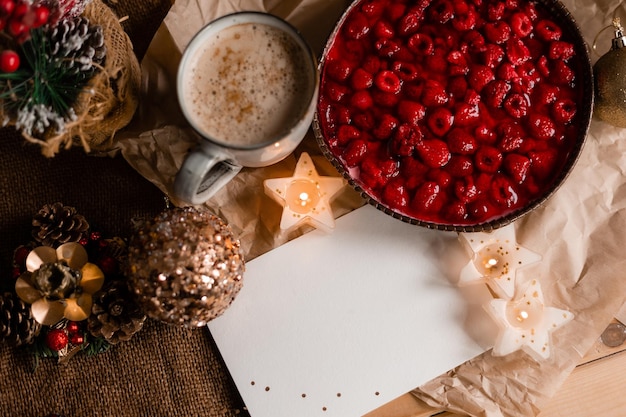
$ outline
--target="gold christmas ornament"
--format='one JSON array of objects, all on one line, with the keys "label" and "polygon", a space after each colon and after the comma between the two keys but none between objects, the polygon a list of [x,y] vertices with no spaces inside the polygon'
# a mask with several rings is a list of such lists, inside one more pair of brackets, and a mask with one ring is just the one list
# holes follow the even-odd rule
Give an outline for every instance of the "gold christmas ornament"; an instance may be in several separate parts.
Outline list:
[{"label": "gold christmas ornament", "polygon": [[614,30],[614,36],[610,50],[597,60],[593,68],[594,73],[595,97],[594,113],[597,118],[614,126],[626,128],[626,37],[619,18],[614,18],[611,26]]},{"label": "gold christmas ornament", "polygon": [[191,328],[204,326],[209,321],[221,315],[230,305],[241,288],[245,267],[239,240],[235,238],[230,227],[215,215],[189,207],[166,210],[153,219],[139,224],[129,242],[128,271],[129,282],[138,302],[149,317],[165,322]]}]

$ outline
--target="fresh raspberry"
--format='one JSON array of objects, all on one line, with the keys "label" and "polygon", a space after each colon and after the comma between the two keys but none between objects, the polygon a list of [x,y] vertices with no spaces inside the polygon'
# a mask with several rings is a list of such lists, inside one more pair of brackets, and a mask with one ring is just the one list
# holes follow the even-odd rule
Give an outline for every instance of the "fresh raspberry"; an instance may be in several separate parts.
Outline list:
[{"label": "fresh raspberry", "polygon": [[492,108],[498,108],[503,105],[504,100],[511,89],[511,85],[507,81],[499,80],[494,80],[487,85],[484,89],[483,94],[484,99],[486,104]]},{"label": "fresh raspberry", "polygon": [[325,66],[325,71],[332,79],[336,81],[341,82],[345,81],[350,75],[354,69],[354,65],[347,61],[342,59],[334,59],[328,61]]},{"label": "fresh raspberry", "polygon": [[511,28],[505,21],[499,20],[500,21],[486,23],[483,28],[486,40],[493,43],[498,44],[503,44],[510,38],[511,34]]},{"label": "fresh raspberry", "polygon": [[411,201],[411,208],[420,213],[436,213],[440,211],[444,203],[443,193],[440,186],[435,181],[430,181],[422,184],[416,191]]},{"label": "fresh raspberry", "polygon": [[449,63],[458,66],[462,67],[466,67],[469,70],[468,66],[467,55],[464,53],[458,50],[452,50],[447,54],[446,58],[448,62]]},{"label": "fresh raspberry", "polygon": [[399,43],[392,39],[381,38],[375,42],[375,48],[378,54],[382,58],[393,58],[397,56],[401,51],[401,47]]},{"label": "fresh raspberry", "polygon": [[571,122],[576,114],[577,109],[576,104],[573,100],[567,99],[559,99],[553,103],[551,114],[555,121],[566,124]]},{"label": "fresh raspberry", "polygon": [[372,89],[371,93],[374,100],[377,105],[382,107],[391,108],[397,105],[401,97],[399,94],[390,93],[384,92],[376,89]]},{"label": "fresh raspberry", "polygon": [[556,167],[555,165],[558,157],[556,150],[550,149],[551,150],[539,151],[532,151],[528,154],[531,161],[530,171],[538,180],[545,180],[550,178]]},{"label": "fresh raspberry", "polygon": [[472,65],[469,72],[468,77],[468,83],[475,91],[480,92],[487,84],[495,79],[495,76],[491,68],[483,65]]},{"label": "fresh raspberry", "polygon": [[[400,61],[396,61],[391,65],[391,69],[402,82],[412,81],[418,78],[423,71],[422,71],[421,67],[410,62]],[[399,92],[399,87],[397,92]]]},{"label": "fresh raspberry", "polygon": [[364,90],[369,88],[373,85],[374,79],[372,74],[358,67],[352,74],[350,80],[352,88],[356,90]]},{"label": "fresh raspberry", "polygon": [[463,222],[467,217],[467,208],[465,204],[457,200],[455,200],[447,203],[443,210],[443,217],[452,223],[459,222]]},{"label": "fresh raspberry", "polygon": [[442,189],[446,189],[451,184],[453,179],[451,174],[445,170],[440,168],[435,168],[433,169],[429,169],[426,175],[427,180],[433,181],[437,183]]},{"label": "fresh raspberry", "polygon": [[422,98],[422,102],[425,106],[430,107],[445,105],[448,101],[448,95],[443,85],[439,82],[435,80],[430,79],[425,81],[423,88]]},{"label": "fresh raspberry", "polygon": [[433,134],[438,137],[443,137],[450,129],[454,121],[454,118],[451,112],[447,108],[443,107],[437,107],[429,114],[426,121],[428,126]]},{"label": "fresh raspberry", "polygon": [[468,84],[465,76],[456,76],[449,78],[447,86],[447,91],[449,92],[450,96],[456,98],[460,98],[465,97],[468,88]]},{"label": "fresh raspberry", "polygon": [[527,124],[530,134],[537,139],[542,140],[548,140],[554,137],[556,133],[554,122],[548,117],[541,114],[535,113],[531,113],[528,118]]},{"label": "fresh raspberry", "polygon": [[414,100],[421,100],[424,89],[425,80],[421,78],[417,78],[411,82],[407,82],[403,83],[402,90],[403,94],[408,98]]},{"label": "fresh raspberry", "polygon": [[519,78],[519,76],[515,68],[511,63],[507,62],[503,62],[497,69],[497,77],[501,80],[508,81],[512,81]]},{"label": "fresh raspberry", "polygon": [[369,109],[374,105],[373,100],[371,94],[366,90],[355,91],[350,100],[350,105],[354,108],[361,110],[365,110]]},{"label": "fresh raspberry", "polygon": [[400,120],[405,123],[415,126],[419,125],[419,121],[423,119],[426,113],[425,107],[421,104],[413,101],[407,100],[401,100],[398,104],[397,109],[397,113]]},{"label": "fresh raspberry", "polygon": [[490,68],[494,69],[503,61],[504,57],[504,50],[500,46],[493,44],[486,44],[485,50],[482,54],[484,65]]},{"label": "fresh raspberry", "polygon": [[526,13],[522,12],[515,12],[511,17],[511,28],[513,32],[516,36],[520,38],[524,38],[530,34],[533,29],[532,22],[530,18]]},{"label": "fresh raspberry", "polygon": [[456,106],[454,118],[455,125],[460,126],[468,126],[474,124],[480,120],[480,107],[477,105],[473,105],[465,103],[461,103]]},{"label": "fresh raspberry", "polygon": [[391,142],[391,151],[398,156],[408,156],[413,155],[416,145],[422,141],[423,135],[419,127],[412,126],[407,124],[398,125]]},{"label": "fresh raspberry", "polygon": [[454,16],[454,9],[451,2],[448,0],[436,0],[430,8],[429,11],[429,18],[437,23],[444,24],[451,20]]},{"label": "fresh raspberry", "polygon": [[503,18],[505,10],[505,6],[504,2],[497,1],[499,2],[490,2],[487,7],[487,19],[493,22],[501,20]]},{"label": "fresh raspberry", "polygon": [[476,151],[477,147],[476,139],[473,136],[463,129],[459,128],[454,128],[447,134],[447,140],[448,146],[450,150],[453,154],[461,154],[465,155],[472,154]]},{"label": "fresh raspberry", "polygon": [[527,157],[516,153],[511,153],[506,155],[503,162],[503,166],[504,170],[512,179],[518,183],[524,182],[528,173],[531,164],[531,160]]},{"label": "fresh raspberry", "polygon": [[522,11],[528,16],[531,21],[531,22],[535,22],[538,18],[539,17],[538,12],[533,2],[527,2],[522,6]]},{"label": "fresh raspberry", "polygon": [[419,184],[414,182],[409,185],[409,180],[413,179],[422,182],[424,177],[430,168],[425,165],[420,161],[412,156],[405,156],[400,159],[400,174],[407,180],[407,184],[408,188],[412,189],[416,188]]},{"label": "fresh raspberry", "polygon": [[387,179],[398,175],[399,171],[398,161],[390,157],[379,161],[379,166],[381,170],[382,175]]},{"label": "fresh raspberry", "polygon": [[518,94],[512,94],[504,100],[503,106],[507,113],[512,117],[516,119],[523,118],[527,114],[530,104],[525,96]]},{"label": "fresh raspberry", "polygon": [[407,42],[407,46],[410,51],[414,53],[418,56],[423,56],[430,55],[434,52],[434,48],[433,39],[429,35],[422,33],[415,33],[409,38]]},{"label": "fresh raspberry", "polygon": [[337,140],[339,146],[346,146],[350,142],[355,139],[361,138],[361,131],[354,126],[350,125],[340,125],[337,131]]},{"label": "fresh raspberry", "polygon": [[460,178],[455,181],[454,188],[454,193],[457,198],[464,203],[470,203],[476,200],[479,196],[478,189],[475,184],[472,176],[465,176],[467,177]]},{"label": "fresh raspberry", "polygon": [[508,178],[501,174],[496,174],[493,178],[491,188],[490,196],[495,203],[503,207],[511,208],[517,204],[519,197],[513,183]]},{"label": "fresh raspberry", "polygon": [[374,36],[377,38],[381,38],[390,39],[394,37],[395,33],[393,25],[389,22],[385,20],[378,20],[375,24],[373,30]]},{"label": "fresh raspberry", "polygon": [[479,53],[485,51],[485,40],[482,34],[476,30],[472,30],[467,33],[463,38],[461,45],[461,50],[465,52]]},{"label": "fresh raspberry", "polygon": [[449,160],[451,155],[447,145],[444,141],[437,139],[431,139],[427,140],[422,140],[421,142],[417,143],[415,148],[423,163],[432,168],[438,168],[446,164]]},{"label": "fresh raspberry", "polygon": [[479,199],[467,205],[468,217],[472,219],[476,222],[487,221],[493,217],[500,211],[496,209],[492,203],[484,199]]},{"label": "fresh raspberry", "polygon": [[536,66],[538,71],[544,78],[548,78],[550,75],[550,69],[549,62],[545,55],[543,55],[537,59]]},{"label": "fresh raspberry", "polygon": [[478,17],[477,13],[473,8],[469,8],[465,13],[457,13],[452,21],[452,24],[455,29],[459,31],[468,31],[474,29],[478,21]]},{"label": "fresh raspberry", "polygon": [[403,179],[396,177],[388,182],[384,188],[382,194],[382,201],[391,208],[396,209],[401,209],[407,207],[409,202],[409,194]]},{"label": "fresh raspberry", "polygon": [[419,29],[421,21],[423,20],[423,9],[416,7],[412,7],[410,11],[403,16],[400,20],[398,26],[398,34],[401,36],[408,36],[414,33]]},{"label": "fresh raspberry", "polygon": [[352,120],[352,113],[347,107],[337,104],[329,106],[327,114],[329,118],[329,122],[337,125],[346,124],[350,124]]},{"label": "fresh raspberry", "polygon": [[371,112],[361,112],[353,115],[353,124],[363,132],[372,130],[375,125],[375,118]]},{"label": "fresh raspberry", "polygon": [[345,85],[330,81],[325,82],[325,95],[332,101],[338,103],[342,101],[345,96],[349,93],[349,88]]},{"label": "fresh raspberry", "polygon": [[559,40],[562,35],[562,30],[557,24],[550,20],[544,19],[536,23],[535,28],[535,32],[537,36],[541,39],[545,41],[552,41]]},{"label": "fresh raspberry", "polygon": [[478,105],[481,101],[481,97],[476,91],[472,89],[468,89],[465,94],[463,100],[464,103],[474,106]]},{"label": "fresh raspberry", "polygon": [[519,4],[519,0],[505,0],[505,8],[509,10],[515,10],[519,9],[520,5]]},{"label": "fresh raspberry", "polygon": [[561,60],[566,61],[573,57],[575,53],[574,45],[568,42],[562,41],[552,41],[548,48],[548,58],[555,60]]},{"label": "fresh raspberry", "polygon": [[503,156],[501,152],[497,149],[491,146],[482,146],[476,151],[474,159],[475,165],[478,170],[485,173],[492,174],[498,171],[503,160]]},{"label": "fresh raspberry", "polygon": [[487,144],[490,145],[494,144],[497,140],[497,136],[495,132],[485,123],[481,123],[475,128],[474,133],[476,140],[483,144]]},{"label": "fresh raspberry", "polygon": [[383,175],[382,171],[379,165],[379,161],[373,156],[370,156],[363,158],[359,165],[359,177],[365,187],[374,190],[378,189],[386,184],[387,180]]},{"label": "fresh raspberry", "polygon": [[560,96],[560,87],[551,84],[542,83],[535,90],[533,96],[533,103],[541,107],[542,106],[549,105],[555,102]]},{"label": "fresh raspberry", "polygon": [[370,28],[368,20],[366,16],[362,12],[356,11],[351,13],[344,25],[344,33],[347,38],[357,40],[363,38],[369,32]]},{"label": "fresh raspberry", "polygon": [[351,168],[356,166],[360,164],[366,156],[368,149],[367,144],[364,140],[358,139],[349,142],[343,151],[342,156],[347,166]]},{"label": "fresh raspberry", "polygon": [[401,81],[397,75],[393,71],[389,70],[384,70],[377,73],[374,79],[374,85],[381,91],[394,94],[399,92],[401,88]]},{"label": "fresh raspberry", "polygon": [[378,19],[382,16],[385,11],[386,3],[384,0],[374,0],[365,3],[362,5],[361,10],[369,19]]},{"label": "fresh raspberry", "polygon": [[452,155],[448,163],[446,164],[444,169],[448,172],[454,177],[464,177],[472,175],[474,170],[474,166],[471,158],[465,155]]},{"label": "fresh raspberry", "polygon": [[514,37],[509,39],[506,43],[506,55],[509,62],[515,66],[519,66],[520,65],[531,58],[529,49],[528,48],[521,39]]},{"label": "fresh raspberry", "polygon": [[501,124],[497,127],[499,139],[498,148],[503,152],[510,152],[515,150],[519,148],[522,144],[526,135],[522,127],[516,122],[505,122]]},{"label": "fresh raspberry", "polygon": [[373,136],[377,139],[382,140],[386,139],[392,136],[393,132],[397,128],[399,123],[397,119],[393,116],[389,114],[385,114],[381,116],[376,127],[372,131]]},{"label": "fresh raspberry", "polygon": [[555,62],[554,66],[551,72],[550,80],[554,83],[558,85],[571,85],[575,78],[575,72],[563,61],[559,61],[561,60]]}]

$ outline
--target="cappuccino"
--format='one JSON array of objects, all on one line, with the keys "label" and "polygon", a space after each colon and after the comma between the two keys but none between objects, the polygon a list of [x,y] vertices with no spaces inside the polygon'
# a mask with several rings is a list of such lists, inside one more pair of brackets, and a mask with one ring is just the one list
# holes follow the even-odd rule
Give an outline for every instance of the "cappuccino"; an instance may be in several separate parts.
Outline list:
[{"label": "cappuccino", "polygon": [[230,147],[243,148],[268,144],[285,136],[305,115],[310,104],[315,84],[315,69],[311,67],[311,56],[286,32],[273,26],[257,23],[240,23],[221,30],[205,42],[190,59],[185,78],[182,85],[184,105],[194,128],[207,138]]}]

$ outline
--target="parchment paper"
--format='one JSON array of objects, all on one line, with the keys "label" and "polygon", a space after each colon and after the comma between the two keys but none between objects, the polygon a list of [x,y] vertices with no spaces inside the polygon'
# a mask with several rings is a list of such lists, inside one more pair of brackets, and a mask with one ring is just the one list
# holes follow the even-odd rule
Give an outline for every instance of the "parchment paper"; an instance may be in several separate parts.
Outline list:
[{"label": "parchment paper", "polygon": [[[555,307],[569,310],[576,314],[575,320],[553,334],[553,354],[548,361],[537,363],[521,352],[497,359],[488,352],[413,391],[413,395],[436,407],[474,416],[533,416],[539,413],[542,404],[552,396],[625,302],[626,280],[621,276],[626,267],[626,258],[622,252],[626,231],[626,157],[626,131],[594,120],[580,160],[571,175],[550,201],[541,208],[516,223],[519,244],[543,255],[543,261],[525,271],[540,278],[547,302]],[[264,10],[285,18],[301,30],[316,51],[321,51],[328,35],[347,3],[343,1],[308,0],[278,1],[209,1],[177,0],[154,40],[142,64],[145,96],[136,123],[119,143],[127,162],[169,195],[175,173],[195,139],[178,112],[173,86],[174,75],[181,50],[202,24],[228,12],[240,10]],[[295,154],[279,164],[263,169],[244,169],[233,182],[207,202],[206,206],[227,221],[240,236],[245,254],[251,259],[293,238],[278,232],[281,208],[263,194],[262,181],[267,178],[289,176],[293,171],[297,157],[304,149],[311,155],[320,175],[338,175],[321,154],[310,132]],[[610,23],[615,13],[624,17],[624,11],[618,0],[564,0],[565,4],[577,21],[590,47],[599,32]],[[337,217],[363,204],[357,194],[347,190],[332,206]],[[612,32],[606,30],[597,42],[600,53],[605,52]],[[592,52],[593,62],[600,56]]]}]

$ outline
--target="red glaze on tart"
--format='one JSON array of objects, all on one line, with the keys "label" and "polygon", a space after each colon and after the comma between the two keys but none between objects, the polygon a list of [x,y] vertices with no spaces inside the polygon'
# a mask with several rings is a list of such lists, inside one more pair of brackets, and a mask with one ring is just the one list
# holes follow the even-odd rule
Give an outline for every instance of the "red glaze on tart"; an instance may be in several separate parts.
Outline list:
[{"label": "red glaze on tart", "polygon": [[426,0],[410,1],[388,0],[363,0],[353,4],[346,12],[328,43],[321,65],[321,90],[315,125],[322,149],[355,186],[386,211],[431,226],[466,226],[493,223],[523,211],[552,192],[577,157],[589,124],[591,103],[589,59],[584,49],[575,46],[582,41],[574,23],[570,21],[563,25],[543,3],[524,0]]}]

